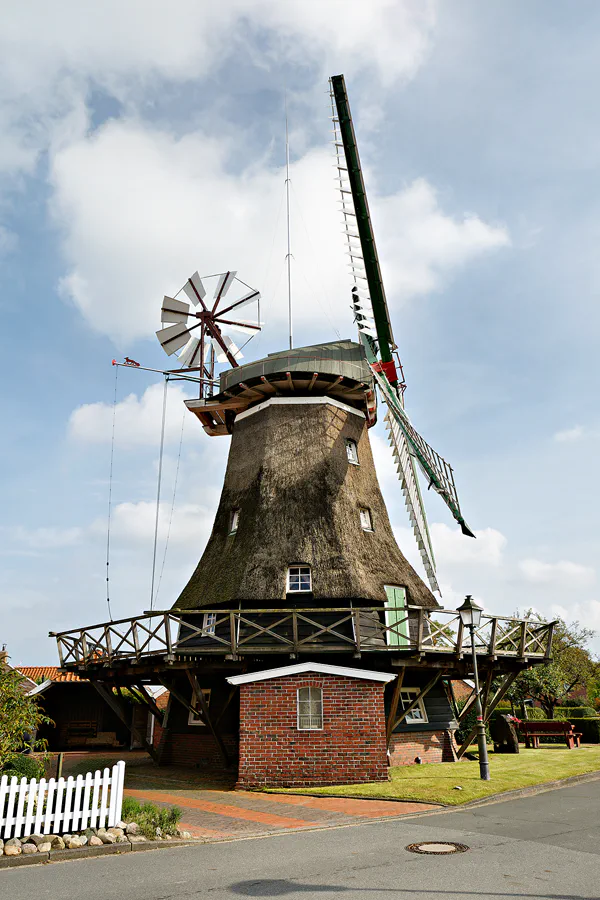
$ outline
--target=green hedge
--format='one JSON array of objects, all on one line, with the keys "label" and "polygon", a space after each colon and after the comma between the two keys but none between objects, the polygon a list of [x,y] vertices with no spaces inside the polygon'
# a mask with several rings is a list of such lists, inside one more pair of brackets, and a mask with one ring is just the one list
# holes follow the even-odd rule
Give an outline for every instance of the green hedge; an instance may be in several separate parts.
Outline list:
[{"label": "green hedge", "polygon": [[585,706],[581,706],[577,707],[555,707],[554,718],[557,719],[565,719],[569,720],[572,718],[592,718],[597,715],[596,711],[591,707]]},{"label": "green hedge", "polygon": [[543,710],[539,708],[535,707],[527,707],[527,720],[532,721],[545,720],[547,717]]},{"label": "green hedge", "polygon": [[573,717],[568,720],[573,724],[575,732],[580,732],[582,735],[581,739],[582,743],[600,743],[600,717],[587,717],[581,718],[577,717]]}]

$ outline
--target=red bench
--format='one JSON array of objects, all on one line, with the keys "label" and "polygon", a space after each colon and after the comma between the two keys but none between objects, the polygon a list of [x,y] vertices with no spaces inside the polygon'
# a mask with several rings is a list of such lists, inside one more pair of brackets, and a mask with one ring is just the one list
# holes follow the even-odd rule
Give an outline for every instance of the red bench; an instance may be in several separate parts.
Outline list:
[{"label": "red bench", "polygon": [[541,737],[555,737],[560,736],[564,737],[567,747],[570,749],[580,746],[581,733],[575,732],[572,723],[564,721],[549,720],[547,721],[522,721],[519,727],[525,740],[526,747],[539,748],[539,741]]}]

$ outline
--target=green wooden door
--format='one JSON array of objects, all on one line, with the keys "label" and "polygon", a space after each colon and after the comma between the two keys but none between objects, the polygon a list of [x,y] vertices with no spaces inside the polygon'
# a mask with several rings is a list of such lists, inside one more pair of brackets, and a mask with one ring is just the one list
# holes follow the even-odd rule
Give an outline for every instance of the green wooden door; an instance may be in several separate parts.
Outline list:
[{"label": "green wooden door", "polygon": [[392,630],[386,631],[386,637],[388,645],[392,646],[405,647],[409,646],[408,631],[408,625],[406,605],[406,589],[403,587],[385,585],[386,599],[386,609],[385,614],[386,626]]}]

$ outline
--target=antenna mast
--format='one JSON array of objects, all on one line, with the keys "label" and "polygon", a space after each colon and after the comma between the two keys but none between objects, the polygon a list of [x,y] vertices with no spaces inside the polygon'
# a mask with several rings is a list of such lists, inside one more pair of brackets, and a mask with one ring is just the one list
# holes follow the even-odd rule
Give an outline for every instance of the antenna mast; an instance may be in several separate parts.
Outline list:
[{"label": "antenna mast", "polygon": [[291,245],[290,222],[290,188],[289,165],[289,144],[288,123],[287,100],[287,89],[285,92],[285,131],[286,153],[286,208],[287,230],[287,253],[286,257],[287,263],[288,289],[288,309],[289,331],[289,346],[291,350],[293,346],[292,313],[291,269]]}]

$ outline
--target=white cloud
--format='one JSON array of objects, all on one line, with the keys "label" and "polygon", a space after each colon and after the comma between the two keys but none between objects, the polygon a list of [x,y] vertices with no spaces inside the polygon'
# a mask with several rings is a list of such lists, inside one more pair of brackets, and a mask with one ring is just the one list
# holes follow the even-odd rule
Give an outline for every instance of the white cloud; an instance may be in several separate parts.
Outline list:
[{"label": "white cloud", "polygon": [[255,34],[261,34],[261,52],[254,63],[270,68],[286,64],[313,68],[318,79],[342,68],[351,73],[371,69],[383,84],[391,85],[398,78],[409,78],[416,72],[427,54],[435,21],[434,0],[373,0],[367,5],[360,0],[321,0],[317,2],[266,0],[173,0],[168,4],[155,0],[107,0],[94,11],[72,0],[50,5],[39,0],[31,0],[4,11],[0,45],[0,120],[3,135],[0,168],[30,170],[40,150],[54,140],[63,123],[83,102],[91,85],[100,87],[129,105],[139,108],[162,80],[183,83],[214,75],[220,66],[236,65],[244,50],[251,53]]},{"label": "white cloud", "polygon": [[555,433],[553,437],[554,441],[562,443],[570,443],[577,442],[583,439],[585,435],[585,429],[581,426],[577,425],[569,429],[562,430]]},{"label": "white cloud", "polygon": [[[57,152],[51,174],[55,190],[53,209],[64,235],[64,250],[70,268],[61,285],[93,327],[121,343],[148,336],[159,327],[158,312],[162,294],[175,292],[196,267],[203,273],[236,268],[244,280],[263,291],[266,328],[276,328],[286,316],[280,279],[285,252],[283,226],[270,253],[285,180],[283,171],[260,163],[234,175],[228,167],[229,143],[196,133],[177,139],[133,121],[109,122],[98,132]],[[472,216],[455,217],[441,210],[434,189],[421,179],[393,196],[379,197],[375,191],[370,197],[381,235],[382,259],[391,305],[438,287],[459,267],[480,254],[509,243],[506,231]],[[302,216],[292,209],[294,268],[295,325],[323,320],[324,314],[347,334],[351,329],[348,295],[350,283],[338,215],[330,149],[314,148],[291,166],[294,197],[302,199]],[[310,223],[310,239],[303,222]],[[274,261],[267,274],[269,257]]]},{"label": "white cloud", "polygon": [[0,256],[8,255],[16,250],[18,243],[18,238],[16,234],[9,229],[1,225],[0,226]]},{"label": "white cloud", "polygon": [[3,531],[10,542],[35,550],[53,550],[74,545],[80,543],[84,531],[78,527],[72,527],[62,528],[53,526],[49,527],[29,528],[19,525],[11,528],[4,528]]},{"label": "white cloud", "polygon": [[[153,546],[156,511],[156,504],[149,501],[119,503],[113,510],[111,532],[114,537],[114,548],[122,550],[133,545],[141,545],[149,549]],[[212,528],[213,522],[213,511],[200,504],[180,503],[175,505],[169,536],[169,547],[198,548],[198,559]],[[171,507],[171,502],[160,502],[158,540],[163,547],[167,537]],[[106,530],[106,521],[99,520],[90,527],[94,533],[104,534]]]},{"label": "white cloud", "polygon": [[595,570],[591,567],[565,560],[561,560],[554,563],[547,563],[532,557],[519,562],[518,567],[525,579],[534,584],[549,584],[553,583],[570,584],[580,587],[592,584],[595,580]]},{"label": "white cloud", "polygon": [[[115,411],[110,403],[99,402],[82,405],[73,411],[69,420],[69,433],[72,438],[87,443],[107,443],[111,441],[113,422],[113,411],[115,415],[115,443],[122,447],[159,446],[163,398],[163,384],[155,384],[146,389],[139,399],[133,392],[117,403]],[[167,410],[165,424],[165,443],[177,443],[180,438],[182,423],[182,415],[192,416],[183,405],[183,400],[187,396],[179,386],[169,385],[167,391]]]},{"label": "white cloud", "polygon": [[451,528],[443,523],[433,523],[430,528],[436,559],[440,566],[451,566],[469,564],[474,565],[498,567],[503,561],[503,553],[507,543],[506,537],[499,531],[490,527],[475,531],[476,539],[465,537],[461,532],[460,528]]}]

